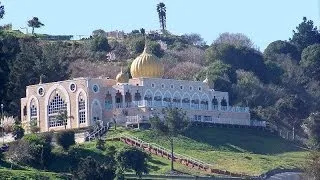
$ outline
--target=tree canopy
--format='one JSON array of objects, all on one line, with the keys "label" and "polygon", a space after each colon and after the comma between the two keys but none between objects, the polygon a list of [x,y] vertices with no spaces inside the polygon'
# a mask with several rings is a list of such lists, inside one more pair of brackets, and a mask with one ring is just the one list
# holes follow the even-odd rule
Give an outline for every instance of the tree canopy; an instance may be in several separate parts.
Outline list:
[{"label": "tree canopy", "polygon": [[38,17],[33,17],[32,19],[28,21],[28,26],[32,28],[32,34],[34,34],[34,29],[36,28],[40,28],[40,27],[45,25],[39,21]]},{"label": "tree canopy", "polygon": [[313,78],[317,80],[320,80],[320,44],[315,44],[310,46],[309,46],[303,50],[301,57],[301,61],[300,63],[302,67],[303,67],[306,74],[310,76],[309,77]]},{"label": "tree canopy", "polygon": [[308,46],[316,43],[320,43],[320,35],[318,30],[316,26],[314,26],[314,24],[312,20],[307,20],[307,18],[305,17],[303,17],[303,21],[296,27],[296,30],[293,30],[293,35],[291,39],[290,37],[290,42],[296,45],[297,46],[300,53],[302,52],[304,48],[308,47]]}]

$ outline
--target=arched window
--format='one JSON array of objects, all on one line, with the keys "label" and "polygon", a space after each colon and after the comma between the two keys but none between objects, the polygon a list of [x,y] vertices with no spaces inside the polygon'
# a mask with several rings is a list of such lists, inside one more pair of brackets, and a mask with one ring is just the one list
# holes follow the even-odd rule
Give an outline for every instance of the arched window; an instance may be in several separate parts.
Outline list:
[{"label": "arched window", "polygon": [[194,109],[199,109],[199,102],[200,104],[199,100],[199,96],[196,94],[192,97],[191,104],[191,108]]},{"label": "arched window", "polygon": [[130,92],[128,90],[125,95],[125,104],[127,108],[131,107],[132,101],[132,97]]},{"label": "arched window", "polygon": [[38,124],[38,118],[37,114],[38,110],[36,100],[33,98],[30,103],[30,125],[33,126],[37,126]]},{"label": "arched window", "polygon": [[152,102],[153,100],[151,91],[147,91],[144,97],[145,105],[151,107],[152,106]]},{"label": "arched window", "polygon": [[78,118],[79,118],[78,120],[80,124],[86,123],[86,100],[83,94],[84,93],[80,93],[78,97]]},{"label": "arched window", "polygon": [[137,89],[137,93],[136,91],[134,98],[134,102],[136,106],[142,106],[142,99],[141,95]]},{"label": "arched window", "polygon": [[157,91],[154,96],[154,106],[159,107],[163,106],[162,105],[162,94],[158,91]]},{"label": "arched window", "polygon": [[179,93],[175,93],[173,97],[172,103],[173,101],[173,107],[175,107],[179,108],[181,105],[181,97]]},{"label": "arched window", "polygon": [[56,117],[61,113],[67,111],[67,103],[65,102],[65,98],[57,89],[56,91],[52,93],[50,98],[49,101],[48,107],[48,111],[49,127],[64,126],[68,125],[67,124],[67,120],[66,118],[64,123],[63,120],[58,120]]},{"label": "arched window", "polygon": [[182,108],[186,109],[190,109],[190,96],[189,96],[185,94],[183,97],[182,102]]},{"label": "arched window", "polygon": [[101,103],[97,100],[95,100],[93,101],[92,110],[92,114],[93,122],[95,123],[100,120],[102,120],[102,110],[100,104]]},{"label": "arched window", "polygon": [[204,110],[208,110],[208,100],[204,99],[202,99],[200,103],[201,109]]},{"label": "arched window", "polygon": [[171,106],[171,98],[172,100],[171,95],[168,91],[164,94],[163,103],[163,104],[166,108],[167,107]]},{"label": "arched window", "polygon": [[108,110],[112,109],[113,107],[112,103],[113,105],[112,100],[112,96],[109,92],[106,94],[105,101],[105,108]]},{"label": "arched window", "polygon": [[212,100],[212,109],[214,110],[218,110],[218,101],[214,95],[214,98]]},{"label": "arched window", "polygon": [[123,106],[122,107],[123,98],[121,93],[118,89],[118,93],[117,91],[115,98],[116,103],[115,101],[116,105],[116,108],[122,108]]}]

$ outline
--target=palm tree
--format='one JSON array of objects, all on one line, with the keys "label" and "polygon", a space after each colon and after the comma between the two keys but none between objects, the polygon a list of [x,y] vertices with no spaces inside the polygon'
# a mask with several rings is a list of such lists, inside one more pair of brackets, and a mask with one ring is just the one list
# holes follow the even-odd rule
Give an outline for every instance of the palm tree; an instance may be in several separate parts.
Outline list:
[{"label": "palm tree", "polygon": [[157,10],[159,17],[160,26],[162,29],[162,31],[164,31],[166,27],[166,8],[164,3],[163,2],[159,2],[161,3],[157,4]]},{"label": "palm tree", "polygon": [[[60,111],[58,115],[56,117],[56,121],[61,121],[63,124],[66,130],[66,128],[68,119],[74,119],[74,117],[72,116],[68,116],[68,114],[66,110],[62,111],[64,110]],[[71,124],[71,121],[70,122]]]},{"label": "palm tree", "polygon": [[39,21],[38,17],[33,17],[32,19],[28,21],[28,26],[31,27],[32,27],[32,34],[34,34],[34,29],[36,28],[40,28],[40,27],[45,25]]}]

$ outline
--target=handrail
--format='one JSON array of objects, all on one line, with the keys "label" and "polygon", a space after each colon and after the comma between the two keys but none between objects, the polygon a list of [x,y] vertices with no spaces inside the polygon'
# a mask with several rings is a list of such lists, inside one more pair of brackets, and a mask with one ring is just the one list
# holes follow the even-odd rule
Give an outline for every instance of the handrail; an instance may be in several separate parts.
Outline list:
[{"label": "handrail", "polygon": [[104,126],[104,125],[100,128],[95,130],[91,133],[86,136],[86,139],[87,137],[90,142],[92,138],[93,139],[97,136],[95,135],[102,133],[100,132],[105,132],[107,127],[108,130],[109,128],[109,126]]},{"label": "handrail", "polygon": [[[142,140],[136,137],[129,134],[123,134],[122,137],[124,136],[131,139],[136,141],[140,143],[140,144],[147,145],[149,147],[151,147],[156,148],[165,152],[168,154],[172,151],[164,147],[154,143],[149,143]],[[173,153],[173,156],[179,158],[179,159],[183,159],[195,162],[196,163],[208,166],[213,166],[213,165],[200,160],[189,156],[188,155],[184,155],[177,153]]]}]

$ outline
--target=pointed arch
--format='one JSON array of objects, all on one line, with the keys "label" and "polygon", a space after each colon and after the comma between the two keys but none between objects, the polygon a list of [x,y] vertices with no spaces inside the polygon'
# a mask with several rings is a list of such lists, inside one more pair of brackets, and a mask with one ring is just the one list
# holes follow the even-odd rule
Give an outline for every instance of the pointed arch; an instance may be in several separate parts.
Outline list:
[{"label": "pointed arch", "polygon": [[40,124],[39,119],[39,101],[37,97],[33,95],[28,99],[27,108],[28,106],[28,111],[27,111],[29,116],[27,117],[30,125],[37,126],[41,125]]},{"label": "pointed arch", "polygon": [[113,108],[113,98],[109,90],[106,94],[105,99],[105,109],[110,110]]},{"label": "pointed arch", "polygon": [[83,89],[79,89],[77,92],[76,98],[77,100],[76,106],[77,111],[76,116],[77,122],[77,126],[80,127],[80,124],[84,124],[88,125],[88,109],[87,111],[88,103],[87,94]]},{"label": "pointed arch", "polygon": [[162,93],[158,90],[154,93],[154,99],[153,97],[154,102],[153,100],[153,105],[157,107],[161,107],[162,105],[162,99],[163,101],[162,97],[163,97]]},{"label": "pointed arch", "polygon": [[56,120],[56,116],[59,115],[60,112],[65,111],[67,112],[67,116],[69,117],[71,116],[70,107],[70,99],[69,95],[67,91],[62,85],[58,84],[53,84],[48,90],[45,97],[45,118],[46,128],[49,132],[49,128],[65,126],[67,128],[71,128],[71,126],[70,119],[68,119],[64,122],[60,120]]},{"label": "pointed arch", "polygon": [[163,99],[163,103],[165,107],[167,107],[171,106],[172,100],[172,94],[167,90],[164,94]]},{"label": "pointed arch", "polygon": [[118,90],[115,95],[115,104],[116,106],[114,107],[119,108],[123,108],[123,97],[122,93]]},{"label": "pointed arch", "polygon": [[173,107],[177,107],[177,108],[181,107],[181,101],[182,97],[180,93],[177,91],[173,94],[173,100],[172,98],[173,106]]},{"label": "pointed arch", "polygon": [[93,125],[98,121],[102,120],[102,109],[100,101],[96,99],[95,98],[92,102],[91,107],[91,117],[92,117],[91,121],[91,125]]},{"label": "pointed arch", "polygon": [[125,94],[125,106],[126,108],[130,108],[132,103],[132,96],[130,92],[129,93],[129,89]]},{"label": "pointed arch", "polygon": [[148,91],[147,89],[144,95],[144,104],[147,106],[151,107],[153,102],[153,96],[152,92],[148,89]]},{"label": "pointed arch", "polygon": [[209,104],[210,100],[207,94],[203,94],[201,97],[200,105],[200,109],[205,110],[209,110]]},{"label": "pointed arch", "polygon": [[184,93],[182,100],[182,108],[186,109],[190,109],[190,105],[191,97],[188,93]]},{"label": "pointed arch", "polygon": [[141,94],[138,89],[134,95],[134,104],[137,106],[142,106],[143,105],[142,101],[143,103]]},{"label": "pointed arch", "polygon": [[225,110],[223,111],[227,110],[227,102],[225,98],[223,97],[221,100],[220,104],[221,106],[221,110]]},{"label": "pointed arch", "polygon": [[199,109],[200,100],[200,96],[196,93],[194,93],[191,100],[191,108],[194,109]]}]

